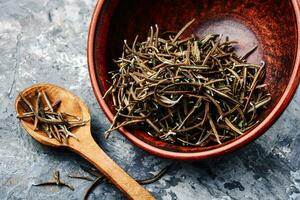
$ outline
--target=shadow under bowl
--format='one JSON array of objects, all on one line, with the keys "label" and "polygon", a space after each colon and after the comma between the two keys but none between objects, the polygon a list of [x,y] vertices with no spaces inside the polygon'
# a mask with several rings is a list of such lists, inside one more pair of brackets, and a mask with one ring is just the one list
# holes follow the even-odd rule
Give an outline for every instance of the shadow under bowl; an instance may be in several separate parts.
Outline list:
[{"label": "shadow under bowl", "polygon": [[236,48],[239,55],[243,54],[257,44],[259,48],[249,57],[248,62],[259,63],[263,59],[266,63],[266,78],[265,82],[272,97],[272,102],[268,107],[259,117],[260,123],[256,127],[239,137],[223,144],[206,147],[183,147],[174,145],[158,140],[139,130],[120,128],[119,131],[133,143],[139,147],[151,153],[162,157],[183,160],[199,160],[221,155],[239,148],[249,143],[264,133],[278,118],[290,101],[297,87],[300,73],[300,4],[298,0],[283,1],[279,0],[267,0],[263,1],[249,0],[162,0],[153,0],[149,1],[139,0],[99,0],[96,6],[90,26],[88,42],[88,61],[90,76],[94,92],[100,105],[111,122],[115,112],[112,105],[112,101],[103,99],[102,96],[109,87],[107,82],[110,78],[108,72],[116,69],[112,60],[121,56],[124,38],[132,42],[137,34],[141,38],[145,38],[150,26],[158,24],[160,31],[177,31],[190,20],[195,18],[195,22],[186,34],[193,34],[200,36],[209,33],[222,34],[238,42]]}]

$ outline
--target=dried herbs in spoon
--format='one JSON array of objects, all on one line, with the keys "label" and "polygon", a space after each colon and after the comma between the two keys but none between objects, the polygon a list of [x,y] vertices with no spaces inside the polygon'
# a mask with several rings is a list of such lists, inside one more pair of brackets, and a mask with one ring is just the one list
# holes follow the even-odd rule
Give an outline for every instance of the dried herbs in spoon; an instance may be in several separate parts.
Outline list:
[{"label": "dried herbs in spoon", "polygon": [[139,41],[137,36],[131,45],[125,39],[122,56],[115,62],[119,69],[110,73],[112,82],[103,98],[111,98],[116,112],[112,125],[106,133],[106,137],[115,129],[132,126],[141,128],[152,136],[173,144],[184,146],[207,146],[215,144],[220,144],[237,137],[257,124],[257,117],[272,99],[267,91],[264,82],[266,70],[264,61],[260,65],[248,63],[246,59],[257,47],[253,48],[243,56],[239,57],[235,52],[234,46],[235,42],[216,34],[210,34],[200,38],[194,35],[185,38],[181,35],[195,20],[191,20],[177,34],[169,33],[160,34],[158,26],[150,29],[149,35],[145,41]]},{"label": "dried herbs in spoon", "polygon": [[71,137],[77,139],[76,135],[75,135],[70,131],[77,127],[83,126],[87,123],[77,116],[71,115],[72,114],[57,111],[57,110],[61,104],[61,100],[58,100],[53,103],[51,103],[50,99],[45,91],[38,91],[35,96],[33,100],[34,100],[34,104],[22,94],[20,93],[21,100],[20,103],[23,108],[26,111],[16,117],[22,120],[31,120],[33,124],[33,128],[35,131],[40,130],[48,135],[49,138],[54,138],[60,143],[67,143],[68,138]]}]

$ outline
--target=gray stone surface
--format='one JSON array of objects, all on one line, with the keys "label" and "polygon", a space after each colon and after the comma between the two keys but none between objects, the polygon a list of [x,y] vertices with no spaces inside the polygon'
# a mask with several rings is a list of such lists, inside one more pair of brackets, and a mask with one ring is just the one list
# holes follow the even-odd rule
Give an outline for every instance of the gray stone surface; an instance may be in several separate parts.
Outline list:
[{"label": "gray stone surface", "polygon": [[[96,2],[91,0],[0,0],[0,121],[0,199],[14,200],[19,199],[81,199],[90,182],[71,179],[66,176],[71,173],[88,175],[79,168],[79,164],[87,164],[84,160],[72,153],[48,148],[37,143],[22,130],[14,112],[14,100],[19,91],[26,87],[38,82],[48,82],[60,85],[72,91],[83,99],[91,109],[93,134],[97,141],[113,159],[125,169],[131,176],[139,178],[146,177],[156,172],[171,161],[153,156],[131,145],[128,141],[115,132],[109,141],[104,141],[103,133],[109,124],[99,107],[93,94],[89,79],[86,60],[86,44],[88,27],[93,8]],[[170,172],[158,182],[145,187],[159,199],[169,200],[174,199],[186,200],[203,199],[225,200],[234,199],[300,199],[300,112],[299,108],[300,94],[299,88],[290,105],[277,122],[269,131],[255,142],[236,152],[216,159],[198,162],[177,162]],[[74,192],[65,188],[51,187],[33,187],[32,184],[49,179],[54,169],[60,170],[63,179],[76,187]],[[104,183],[95,189],[90,199],[123,199],[122,194],[109,184]]]}]

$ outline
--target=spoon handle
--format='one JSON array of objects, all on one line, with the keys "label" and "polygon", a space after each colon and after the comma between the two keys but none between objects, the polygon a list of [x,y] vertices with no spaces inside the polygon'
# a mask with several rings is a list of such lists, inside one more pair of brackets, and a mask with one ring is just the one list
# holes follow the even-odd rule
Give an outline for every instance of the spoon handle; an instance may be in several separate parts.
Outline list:
[{"label": "spoon handle", "polygon": [[81,143],[80,141],[77,145],[70,148],[75,151],[87,160],[92,164],[102,173],[116,186],[130,199],[137,200],[154,200],[155,198],[145,189],[130,176],[119,166],[99,147],[94,140],[90,140],[87,142]]}]

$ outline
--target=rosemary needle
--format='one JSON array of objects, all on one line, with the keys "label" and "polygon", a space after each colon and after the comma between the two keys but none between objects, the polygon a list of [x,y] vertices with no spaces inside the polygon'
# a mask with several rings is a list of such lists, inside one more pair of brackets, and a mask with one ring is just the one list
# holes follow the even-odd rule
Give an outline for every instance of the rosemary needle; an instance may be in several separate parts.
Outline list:
[{"label": "rosemary needle", "polygon": [[55,185],[60,186],[67,187],[71,190],[74,190],[74,187],[69,184],[64,182],[60,179],[60,175],[59,171],[54,171],[53,175],[53,179],[49,181],[41,183],[35,184],[32,185],[35,186],[46,186]]},{"label": "rosemary needle", "polygon": [[99,177],[95,179],[91,185],[89,186],[84,195],[84,198],[82,199],[87,200],[89,195],[94,188],[95,188],[98,183],[102,181],[105,177],[103,176],[99,176]]}]

